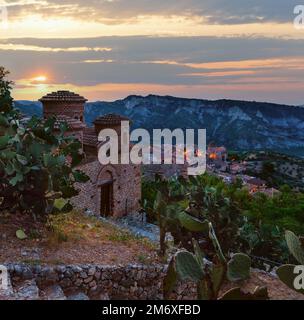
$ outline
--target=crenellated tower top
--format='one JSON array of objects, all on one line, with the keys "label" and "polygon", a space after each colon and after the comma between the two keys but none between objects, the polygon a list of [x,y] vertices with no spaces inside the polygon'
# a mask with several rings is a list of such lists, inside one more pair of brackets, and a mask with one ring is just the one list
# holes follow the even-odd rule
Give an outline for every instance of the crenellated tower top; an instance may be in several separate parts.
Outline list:
[{"label": "crenellated tower top", "polygon": [[46,95],[39,100],[43,105],[43,112],[44,118],[48,118],[52,116],[58,117],[59,116],[66,116],[79,121],[84,122],[84,106],[87,101],[85,98],[73,92],[67,91],[61,91],[53,92]]}]

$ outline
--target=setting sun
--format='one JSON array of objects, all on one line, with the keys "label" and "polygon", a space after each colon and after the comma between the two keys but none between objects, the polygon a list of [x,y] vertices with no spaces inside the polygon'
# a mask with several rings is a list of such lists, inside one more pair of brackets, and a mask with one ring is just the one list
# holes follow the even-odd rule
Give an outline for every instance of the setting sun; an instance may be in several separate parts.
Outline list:
[{"label": "setting sun", "polygon": [[31,80],[33,80],[37,82],[45,82],[47,79],[47,77],[43,75],[40,75],[35,77]]}]

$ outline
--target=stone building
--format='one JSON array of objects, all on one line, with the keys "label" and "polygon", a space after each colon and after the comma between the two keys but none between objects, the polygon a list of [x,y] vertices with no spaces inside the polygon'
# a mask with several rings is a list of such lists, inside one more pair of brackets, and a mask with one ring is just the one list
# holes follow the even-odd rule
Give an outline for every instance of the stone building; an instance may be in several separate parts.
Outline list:
[{"label": "stone building", "polygon": [[212,171],[219,171],[226,172],[228,168],[228,164],[227,160],[228,156],[227,149],[224,147],[218,147],[210,145],[209,145],[207,149],[207,165],[211,170]]},{"label": "stone building", "polygon": [[210,161],[221,161],[226,162],[228,157],[227,150],[226,148],[222,146],[223,147],[208,146],[207,153],[207,159]]},{"label": "stone building", "polygon": [[[157,162],[158,164],[152,163],[143,165],[143,174],[144,178],[150,180],[154,180],[157,175],[165,179],[173,177],[182,177],[186,179],[188,178],[188,171],[189,165],[187,161],[183,164],[177,164],[177,155],[181,153],[186,158],[185,150],[177,147],[169,145],[168,147],[172,149],[172,158],[170,154],[168,161],[169,160],[173,162],[170,164],[166,164],[165,157],[165,145],[157,146],[150,147],[150,153],[147,155],[149,159],[158,160]],[[155,150],[158,150],[160,157],[159,159],[155,156]]]},{"label": "stone building", "polygon": [[113,129],[120,135],[121,121],[131,121],[127,118],[113,114],[107,115],[97,118],[94,122],[94,127],[87,127],[84,122],[84,108],[87,100],[77,94],[67,91],[59,91],[48,94],[40,99],[43,105],[43,112],[44,118],[55,116],[57,120],[57,129],[61,123],[66,122],[69,127],[67,134],[74,136],[79,139],[83,146],[83,151],[85,154],[85,159],[78,169],[83,171],[90,177],[90,181],[84,184],[77,185],[80,191],[78,196],[72,199],[75,206],[84,210],[88,210],[97,215],[105,216],[120,217],[136,211],[140,209],[141,191],[141,166],[137,165],[101,165],[97,157],[99,144],[98,139],[98,135],[101,129],[109,128]]}]

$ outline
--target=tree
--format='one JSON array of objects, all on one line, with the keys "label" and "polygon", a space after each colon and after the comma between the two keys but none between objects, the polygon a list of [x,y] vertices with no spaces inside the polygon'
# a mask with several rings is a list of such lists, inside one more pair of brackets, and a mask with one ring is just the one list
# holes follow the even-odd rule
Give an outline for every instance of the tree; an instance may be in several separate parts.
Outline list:
[{"label": "tree", "polygon": [[8,112],[12,110],[13,100],[10,94],[11,87],[13,83],[10,81],[6,80],[6,76],[10,73],[4,69],[5,68],[0,66],[0,112]]},{"label": "tree", "polygon": [[269,161],[264,161],[266,162],[263,162],[261,174],[260,173],[261,178],[272,181],[273,180],[273,176],[275,173],[275,168],[274,164]]},{"label": "tree", "polygon": [[12,82],[5,79],[8,74],[1,66],[0,71],[0,210],[6,210],[32,213],[36,215],[47,214],[57,210],[71,209],[69,199],[79,193],[74,184],[78,182],[86,182],[89,178],[82,172],[76,169],[83,157],[80,151],[81,143],[73,137],[69,137],[66,133],[68,128],[66,123],[60,123],[60,133],[54,135],[55,118],[43,120],[34,117],[26,124],[22,123],[20,113],[13,108],[13,100],[10,94]]}]

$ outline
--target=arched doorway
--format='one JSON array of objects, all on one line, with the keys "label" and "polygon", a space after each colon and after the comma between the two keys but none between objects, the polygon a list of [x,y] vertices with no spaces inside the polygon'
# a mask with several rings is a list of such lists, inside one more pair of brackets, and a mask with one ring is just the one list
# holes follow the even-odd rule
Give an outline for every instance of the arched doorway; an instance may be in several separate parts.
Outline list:
[{"label": "arched doorway", "polygon": [[112,206],[113,200],[113,182],[109,182],[100,186],[100,191],[101,195],[100,200],[101,200],[100,205],[100,215],[104,217],[107,217],[112,215],[113,213],[113,204]]},{"label": "arched doorway", "polygon": [[99,177],[99,181],[100,203],[100,215],[104,217],[107,217],[113,215],[113,177],[111,172],[109,171],[103,171]]}]

